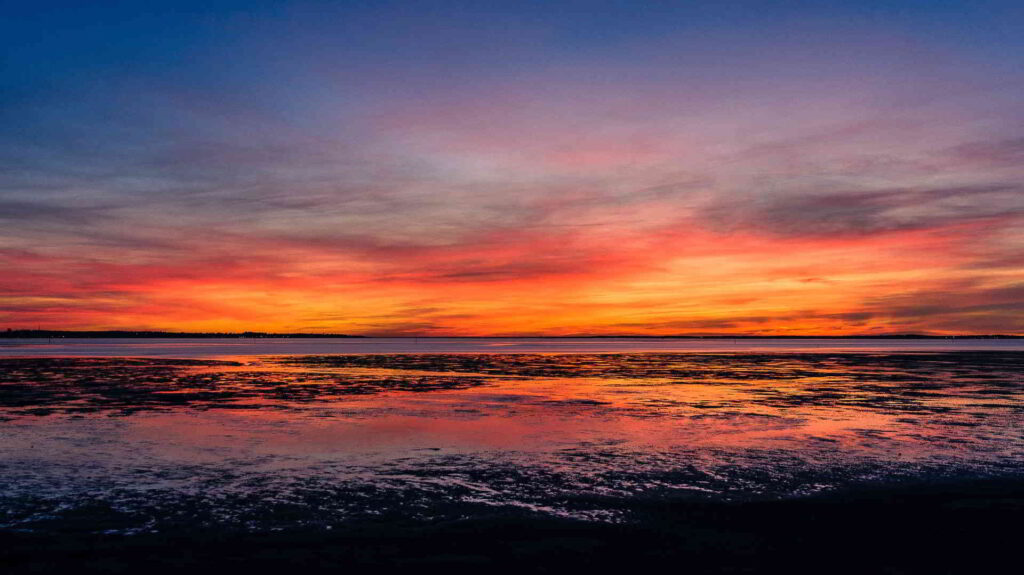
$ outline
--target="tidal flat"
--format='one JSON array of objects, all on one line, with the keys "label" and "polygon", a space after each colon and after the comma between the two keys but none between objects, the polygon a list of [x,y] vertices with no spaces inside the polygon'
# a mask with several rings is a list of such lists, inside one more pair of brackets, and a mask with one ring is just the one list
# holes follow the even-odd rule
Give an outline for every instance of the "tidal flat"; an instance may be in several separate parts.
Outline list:
[{"label": "tidal flat", "polygon": [[[651,566],[678,560],[696,572],[814,571],[831,556],[847,556],[827,568],[841,572],[958,572],[1011,553],[1024,502],[1024,351],[964,351],[774,352],[724,353],[448,353],[246,356],[194,359],[103,357],[0,357],[0,556],[13,573],[74,567],[81,571],[212,569],[251,565],[324,571],[441,565],[453,569],[552,571],[578,565]],[[917,553],[933,545],[946,545],[946,555]]]}]

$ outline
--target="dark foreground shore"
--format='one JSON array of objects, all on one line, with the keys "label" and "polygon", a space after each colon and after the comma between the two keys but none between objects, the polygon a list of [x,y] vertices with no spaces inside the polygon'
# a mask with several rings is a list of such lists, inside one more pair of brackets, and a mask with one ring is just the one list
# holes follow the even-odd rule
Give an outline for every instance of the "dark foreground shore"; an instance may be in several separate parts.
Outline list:
[{"label": "dark foreground shore", "polygon": [[797,499],[732,503],[686,500],[636,501],[636,521],[625,524],[608,524],[508,514],[454,521],[417,523],[390,516],[377,521],[335,525],[328,529],[249,533],[222,531],[183,531],[129,536],[94,534],[88,517],[82,517],[81,531],[70,524],[67,530],[46,534],[0,533],[0,558],[7,573],[163,573],[264,572],[300,569],[302,573],[413,572],[443,567],[445,573],[556,572],[584,569],[614,570],[661,569],[694,573],[993,573],[1008,570],[1019,560],[1020,527],[1024,514],[1024,480],[1007,479],[967,481],[866,488]]}]

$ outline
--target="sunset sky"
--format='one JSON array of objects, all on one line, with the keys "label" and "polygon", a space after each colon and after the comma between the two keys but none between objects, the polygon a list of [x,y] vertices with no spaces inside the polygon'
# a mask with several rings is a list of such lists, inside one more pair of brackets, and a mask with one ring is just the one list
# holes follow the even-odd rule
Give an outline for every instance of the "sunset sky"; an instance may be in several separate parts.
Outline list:
[{"label": "sunset sky", "polygon": [[1024,2],[913,2],[232,2],[4,2],[0,24],[0,328],[246,330],[402,335],[1024,333]]}]

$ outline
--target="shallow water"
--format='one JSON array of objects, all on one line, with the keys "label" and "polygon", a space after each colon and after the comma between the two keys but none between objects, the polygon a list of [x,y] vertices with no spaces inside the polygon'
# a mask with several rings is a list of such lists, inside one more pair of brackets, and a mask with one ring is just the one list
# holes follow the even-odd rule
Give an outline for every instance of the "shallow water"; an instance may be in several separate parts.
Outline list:
[{"label": "shallow water", "polygon": [[33,530],[76,529],[127,533],[200,525],[266,530],[392,517],[432,520],[512,511],[604,521],[628,521],[636,504],[672,496],[734,500],[799,496],[859,485],[951,477],[1024,476],[1024,351],[792,353],[774,350],[770,353],[636,353],[508,354],[472,353],[240,356],[219,359],[33,358],[0,358],[0,528]]},{"label": "shallow water", "polygon": [[618,353],[641,352],[703,352],[710,353],[839,351],[860,352],[945,351],[1024,351],[1024,339],[914,339],[910,338],[872,339],[703,338],[697,339],[654,338],[608,338],[243,338],[166,338],[162,339],[130,338],[102,339],[98,338],[10,339],[0,338],[0,356],[223,358],[233,356],[333,354],[452,353]]}]

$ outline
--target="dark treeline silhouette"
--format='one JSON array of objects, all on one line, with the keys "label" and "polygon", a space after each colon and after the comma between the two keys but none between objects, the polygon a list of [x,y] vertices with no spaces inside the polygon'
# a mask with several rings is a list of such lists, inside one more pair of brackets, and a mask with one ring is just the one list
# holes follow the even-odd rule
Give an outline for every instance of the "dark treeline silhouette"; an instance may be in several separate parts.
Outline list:
[{"label": "dark treeline silhouette", "polygon": [[4,332],[0,332],[0,337],[13,338],[339,338],[364,337],[356,335],[317,333],[276,333],[254,332],[187,332],[145,331],[130,331],[126,330],[98,331],[43,330],[8,329]]},{"label": "dark treeline silhouette", "polygon": [[[919,339],[936,340],[959,339],[1022,339],[1024,335],[999,334],[961,335],[890,334],[878,335],[743,335],[721,334],[695,335],[636,335],[630,334],[596,335],[579,334],[563,336],[464,336],[382,335],[378,337],[409,338],[493,339],[498,338],[537,339],[563,339],[567,338],[606,339],[616,338],[627,339],[739,339],[747,340],[768,339],[791,339],[795,340],[816,339]],[[1,338],[358,338],[379,336],[370,336],[328,333],[277,333],[248,331],[244,332],[176,332],[145,330],[67,330],[9,329],[0,332]]]},{"label": "dark treeline silhouette", "polygon": [[576,338],[613,338],[636,339],[770,339],[932,339],[936,340],[953,339],[1022,339],[1024,335],[998,334],[980,334],[936,335],[913,334],[835,335],[748,335],[713,334],[709,335],[595,335],[561,336]]}]

